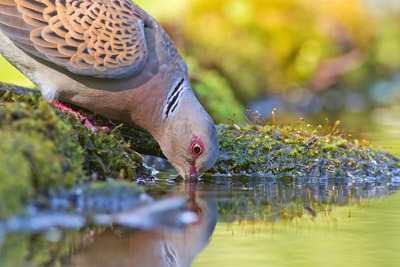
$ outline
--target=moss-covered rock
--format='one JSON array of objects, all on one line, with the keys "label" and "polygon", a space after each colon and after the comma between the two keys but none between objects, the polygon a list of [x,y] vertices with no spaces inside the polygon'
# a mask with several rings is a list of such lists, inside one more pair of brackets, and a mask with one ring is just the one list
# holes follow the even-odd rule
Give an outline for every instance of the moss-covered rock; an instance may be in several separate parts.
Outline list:
[{"label": "moss-covered rock", "polygon": [[400,160],[389,153],[372,149],[367,142],[352,141],[350,135],[340,134],[332,129],[313,128],[309,125],[301,126],[303,124],[277,126],[269,124],[262,125],[250,124],[241,127],[232,122],[230,125],[219,125],[218,132],[220,147],[220,153],[217,163],[209,172],[225,174],[259,175],[259,176],[282,177],[286,176],[297,177],[342,177],[361,178],[400,177]]},{"label": "moss-covered rock", "polygon": [[149,170],[142,165],[143,162],[141,156],[131,149],[129,144],[122,136],[117,127],[107,134],[103,131],[93,132],[76,119],[74,115],[63,113],[54,107],[51,103],[43,102],[39,96],[22,96],[6,93],[0,98],[0,185],[0,195],[2,199],[0,206],[0,219],[4,219],[14,214],[21,214],[33,198],[47,197],[53,189],[69,187],[88,178],[134,178],[151,176]]},{"label": "moss-covered rock", "polygon": [[18,140],[22,137],[16,136],[11,136],[11,134],[2,131],[1,137],[0,148],[0,195],[3,199],[0,203],[0,219],[6,218],[13,214],[22,212],[24,206],[28,204],[33,193],[30,178],[30,172],[29,163],[26,159],[20,146],[18,148]]},{"label": "moss-covered rock", "polygon": [[[0,111],[0,152],[0,177],[2,202],[0,206],[0,218],[4,219],[11,215],[20,213],[34,195],[47,195],[49,189],[61,185],[70,186],[83,177],[82,165],[84,161],[82,148],[71,134],[72,127],[61,120],[48,103],[42,102],[33,97],[31,98],[23,98],[27,101],[19,101],[7,103],[3,99]],[[17,100],[17,97],[10,96],[9,100]]]},{"label": "moss-covered rock", "polygon": [[[399,176],[400,163],[398,159],[389,153],[374,150],[365,142],[352,141],[350,135],[340,134],[332,129],[320,127],[315,128],[302,122],[297,125],[282,125],[268,124],[254,114],[254,120],[246,125],[239,126],[233,122],[228,125],[222,125],[218,126],[220,148],[220,156],[215,166],[209,172],[213,173],[254,175],[275,177],[282,176],[303,177],[307,176],[324,177],[386,177]],[[140,177],[148,175],[148,171],[141,166],[141,158],[123,137],[118,126],[108,134],[104,132],[93,133],[78,121],[74,117],[56,110],[49,104],[38,101],[37,97],[26,97],[8,96],[9,101],[19,102],[19,107],[14,106],[13,113],[14,118],[33,116],[31,110],[37,106],[37,110],[43,109],[41,114],[36,115],[35,119],[13,123],[25,132],[29,132],[47,129],[47,133],[54,133],[49,126],[40,124],[40,116],[52,114],[51,121],[61,117],[60,121],[65,124],[71,136],[81,147],[70,147],[71,143],[63,144],[56,140],[58,147],[68,147],[63,151],[74,164],[81,162],[85,175],[89,176],[94,173],[101,177]],[[141,142],[134,145],[141,148],[148,143],[153,154],[163,155],[154,140],[144,132],[146,143]],[[76,160],[83,155],[83,160]],[[48,135],[50,139],[55,137]]]},{"label": "moss-covered rock", "polygon": [[83,125],[81,121],[77,120],[74,115],[67,113],[63,113],[54,107],[51,103],[43,102],[39,96],[19,96],[11,94],[3,96],[0,120],[0,127],[5,129],[7,127],[12,132],[22,132],[34,136],[36,133],[41,136],[42,141],[48,141],[53,143],[55,152],[63,156],[62,160],[65,162],[61,169],[66,173],[71,173],[71,176],[78,177],[78,173],[71,171],[83,169],[84,176],[91,176],[94,172],[101,178],[135,178],[149,175],[148,170],[142,166],[142,159],[139,154],[132,150],[129,143],[122,136],[119,130],[119,126],[115,127],[108,133],[102,131],[94,132]]}]

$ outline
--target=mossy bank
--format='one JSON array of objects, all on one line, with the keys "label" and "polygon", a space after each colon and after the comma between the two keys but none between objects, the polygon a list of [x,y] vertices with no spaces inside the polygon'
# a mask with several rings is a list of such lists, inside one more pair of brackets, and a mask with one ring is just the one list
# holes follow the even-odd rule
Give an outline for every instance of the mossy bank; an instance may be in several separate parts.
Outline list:
[{"label": "mossy bank", "polygon": [[57,110],[51,103],[43,102],[39,96],[22,96],[6,93],[1,97],[0,106],[0,185],[0,194],[3,200],[0,204],[0,219],[6,218],[13,214],[21,213],[33,197],[47,197],[52,190],[73,185],[89,179],[93,180],[110,178],[131,179],[150,176],[149,170],[143,166],[141,156],[131,149],[129,144],[121,135],[117,127],[108,134],[102,131],[94,132],[87,128],[72,115]]},{"label": "mossy bank", "polygon": [[[123,137],[119,126],[114,126],[109,133],[102,131],[94,132],[85,126],[72,115],[60,111],[50,103],[43,102],[39,96],[19,96],[9,93],[0,94],[0,181],[1,185],[0,194],[3,200],[0,206],[0,220],[7,218],[11,215],[23,213],[26,206],[35,198],[47,198],[54,190],[70,187],[75,184],[85,181],[110,178],[131,180],[150,177],[150,171],[144,166],[142,157],[135,151],[138,145],[145,149],[149,147],[153,154],[162,155],[154,139],[145,134],[143,140],[149,141],[138,143]],[[256,116],[246,125],[236,125],[233,121],[227,125],[218,125],[220,154],[217,162],[208,174],[237,175],[268,177],[348,177],[352,179],[378,179],[383,178],[400,179],[400,160],[389,153],[375,150],[365,142],[360,142],[329,127],[313,127],[302,122],[297,125],[286,125],[280,126],[263,122],[259,123],[261,119]]]},{"label": "mossy bank", "polygon": [[278,125],[267,123],[254,112],[250,121],[246,126],[239,126],[233,121],[228,125],[218,125],[218,134],[220,141],[220,154],[217,162],[211,171],[218,174],[259,176],[270,177],[309,177],[332,178],[371,179],[389,178],[400,179],[400,160],[388,152],[374,150],[367,141],[353,140],[350,134],[341,133],[336,129],[339,123],[337,120],[332,127],[326,126],[314,127],[301,121],[295,125]]}]

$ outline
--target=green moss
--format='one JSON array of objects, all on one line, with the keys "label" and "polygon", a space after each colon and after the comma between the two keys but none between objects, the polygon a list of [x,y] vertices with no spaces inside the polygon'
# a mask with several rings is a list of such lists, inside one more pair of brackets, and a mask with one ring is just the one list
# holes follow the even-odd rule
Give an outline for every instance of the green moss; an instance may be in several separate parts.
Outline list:
[{"label": "green moss", "polygon": [[2,141],[0,145],[1,154],[0,159],[0,175],[2,203],[0,205],[0,218],[4,219],[13,214],[21,213],[32,197],[36,195],[48,195],[49,188],[54,188],[60,185],[69,186],[73,184],[83,177],[82,165],[84,161],[83,152],[80,146],[71,136],[71,126],[63,122],[56,114],[55,110],[51,108],[49,104],[42,102],[37,102],[33,97],[25,102],[2,103],[0,110],[0,135]]},{"label": "green moss", "polygon": [[62,121],[48,103],[42,102],[38,102],[34,106],[27,103],[14,102],[4,105],[0,112],[0,125],[2,129],[2,134],[9,133],[10,142],[14,143],[15,149],[19,148],[21,152],[30,165],[30,172],[31,176],[35,182],[37,189],[44,190],[52,184],[65,183],[72,184],[76,178],[82,176],[81,165],[84,160],[82,148],[76,140],[71,133],[72,129],[71,126]]},{"label": "green moss", "polygon": [[13,136],[9,133],[2,132],[2,139],[0,143],[0,185],[0,195],[3,199],[0,203],[0,219],[6,218],[15,213],[22,213],[23,207],[29,203],[29,200],[33,193],[30,180],[29,178],[30,174],[29,164],[24,156],[18,141],[21,137],[17,135]]},{"label": "green moss", "polygon": [[251,123],[246,126],[238,126],[233,122],[229,125],[218,125],[218,133],[220,145],[220,153],[217,164],[209,171],[213,173],[255,175],[277,177],[336,177],[377,178],[384,177],[388,178],[400,175],[400,160],[389,153],[374,150],[365,142],[352,141],[344,135],[334,131],[337,124],[325,134],[321,126],[314,130],[311,125],[304,126],[300,125],[288,125],[278,126],[267,124],[263,126]]},{"label": "green moss", "polygon": [[102,178],[126,178],[130,179],[150,175],[148,169],[142,165],[142,158],[130,148],[130,144],[124,140],[117,127],[108,134],[102,131],[95,133],[85,126],[72,115],[61,112],[50,103],[43,102],[39,96],[18,96],[7,93],[0,98],[0,137],[2,141],[0,145],[0,195],[2,199],[0,206],[0,219],[4,219],[14,214],[21,214],[33,198],[47,197],[56,189],[69,187],[89,177]]},{"label": "green moss", "polygon": [[[56,152],[62,154],[65,163],[62,167],[66,174],[76,169],[83,169],[85,176],[91,176],[94,174],[101,178],[134,178],[149,175],[148,170],[142,166],[142,159],[139,154],[132,150],[129,143],[122,136],[117,126],[108,133],[102,131],[94,132],[85,126],[72,115],[68,113],[63,113],[54,107],[51,103],[43,102],[39,96],[33,96],[25,97],[10,94],[3,96],[2,120],[0,116],[0,125],[4,125],[8,124],[12,131],[32,134],[36,132],[43,136],[43,140],[48,140],[54,143]],[[71,173],[71,176],[78,177],[77,173]]]},{"label": "green moss", "polygon": [[80,122],[75,121],[71,123],[74,127],[78,127],[79,131],[76,135],[80,144],[82,145],[84,158],[84,170],[87,175],[95,174],[97,177],[104,178],[130,178],[128,179],[150,176],[149,170],[142,165],[143,161],[142,157],[131,148],[129,142],[125,141],[117,127],[113,129],[109,134],[102,131],[95,133],[80,124]]}]

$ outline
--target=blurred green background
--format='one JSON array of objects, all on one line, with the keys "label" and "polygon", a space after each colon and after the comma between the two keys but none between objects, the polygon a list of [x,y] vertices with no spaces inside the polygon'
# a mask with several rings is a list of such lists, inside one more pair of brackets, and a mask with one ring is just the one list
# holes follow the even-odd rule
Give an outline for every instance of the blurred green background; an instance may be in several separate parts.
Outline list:
[{"label": "blurred green background", "polygon": [[166,3],[159,1],[137,1],[163,24],[189,63],[195,80],[210,85],[210,92],[221,91],[231,91],[237,101],[248,108],[256,109],[268,116],[273,108],[277,108],[285,120],[291,121],[301,116],[337,119],[341,119],[341,113],[362,114],[373,116],[376,108],[389,106],[400,102],[400,5],[399,1],[381,0],[265,0],[176,0]]},{"label": "blurred green background", "polygon": [[[367,133],[366,129],[381,130],[382,121],[389,121],[388,129],[393,131],[393,123],[397,123],[395,134],[400,133],[399,126],[400,111],[397,107],[400,101],[400,2],[395,0],[201,0],[155,0],[151,1],[137,0],[139,4],[164,26],[188,64],[193,87],[198,97],[217,123],[225,122],[234,112],[239,122],[243,122],[242,116],[247,108],[260,111],[267,118],[274,108],[278,109],[278,121],[284,123],[297,121],[300,116],[311,122],[322,124],[327,117],[332,121],[340,119],[346,130]],[[30,82],[7,64],[4,59],[0,59],[0,81],[27,86],[33,86]]]},{"label": "blurred green background", "polygon": [[[356,138],[370,140],[377,147],[400,156],[400,0],[158,0],[136,0],[136,2],[160,22],[169,34],[188,64],[191,81],[196,94],[217,123],[226,122],[228,117],[235,113],[238,122],[244,122],[243,115],[247,109],[258,110],[266,117],[270,117],[272,109],[277,108],[277,123],[294,123],[301,117],[314,124],[324,124],[327,117],[330,121],[341,120],[340,128],[349,132]],[[396,252],[399,247],[399,217],[400,198],[397,194],[386,200],[378,201],[358,207],[345,207],[334,210],[331,217],[320,216],[315,219],[297,220],[287,224],[266,225],[258,224],[218,224],[210,244],[195,260],[193,266],[212,266],[278,265],[297,266],[312,263],[316,266],[388,266],[399,261]],[[27,79],[0,57],[0,81],[26,86],[34,87]]]}]

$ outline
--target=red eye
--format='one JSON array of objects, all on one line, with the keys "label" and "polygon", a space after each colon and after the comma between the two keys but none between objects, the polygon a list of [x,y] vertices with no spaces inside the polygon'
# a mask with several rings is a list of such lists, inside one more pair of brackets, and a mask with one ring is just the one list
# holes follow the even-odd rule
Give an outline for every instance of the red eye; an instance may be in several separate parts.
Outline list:
[{"label": "red eye", "polygon": [[195,155],[200,156],[202,154],[203,150],[202,146],[200,144],[196,143],[195,142],[192,146],[192,153]]}]

